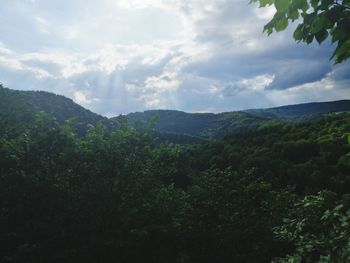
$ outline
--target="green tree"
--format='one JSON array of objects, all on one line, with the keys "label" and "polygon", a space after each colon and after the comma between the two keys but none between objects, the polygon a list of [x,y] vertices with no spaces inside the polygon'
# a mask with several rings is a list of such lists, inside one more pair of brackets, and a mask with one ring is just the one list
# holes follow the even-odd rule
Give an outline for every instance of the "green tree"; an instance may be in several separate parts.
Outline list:
[{"label": "green tree", "polygon": [[329,37],[331,38],[332,43],[336,43],[336,47],[331,58],[334,59],[335,64],[344,62],[346,60],[350,57],[350,0],[252,0],[249,2],[259,2],[260,7],[275,5],[276,11],[271,21],[270,21],[265,25],[264,30],[269,36],[274,30],[277,32],[285,30],[288,26],[289,22],[300,21],[300,23],[295,30],[293,36],[295,40],[299,42],[301,41],[310,44],[315,38],[318,43],[321,43]]},{"label": "green tree", "polygon": [[294,247],[294,251],[282,258],[276,259],[274,263],[303,262],[349,262],[350,258],[350,236],[349,232],[350,216],[350,195],[345,195],[339,198],[336,193],[329,191],[322,191],[315,195],[310,195],[295,204],[288,217],[284,219],[284,223],[282,226],[275,228],[276,237],[281,240],[286,240],[292,243]]}]

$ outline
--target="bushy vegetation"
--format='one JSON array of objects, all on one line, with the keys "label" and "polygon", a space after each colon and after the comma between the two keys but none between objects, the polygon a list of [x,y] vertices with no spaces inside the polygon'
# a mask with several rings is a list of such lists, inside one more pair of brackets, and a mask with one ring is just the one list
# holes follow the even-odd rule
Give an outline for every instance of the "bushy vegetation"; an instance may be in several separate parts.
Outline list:
[{"label": "bushy vegetation", "polygon": [[[72,121],[68,120],[61,124],[47,113],[37,112],[31,121],[21,126],[13,126],[10,133],[5,125],[0,127],[1,137],[0,144],[0,262],[7,262],[216,262],[348,262],[350,258],[350,198],[350,149],[347,140],[350,129],[350,113],[331,114],[315,121],[299,123],[269,122],[248,132],[235,134],[221,140],[193,145],[158,143],[152,129],[132,128],[120,122],[117,129],[111,129],[100,124],[91,125],[84,136],[77,135]],[[9,116],[9,122],[13,118],[24,115],[20,113]]]},{"label": "bushy vegetation", "polygon": [[317,119],[321,117],[325,114],[336,112],[345,112],[350,111],[350,100],[339,100],[341,101],[310,103],[285,106],[273,108],[249,110],[244,111],[228,112],[216,114],[210,113],[188,113],[170,110],[155,110],[142,112],[132,113],[125,116],[121,116],[111,119],[117,121],[125,118],[131,126],[136,127],[141,123],[154,123],[153,129],[161,133],[173,133],[190,136],[200,137],[207,140],[220,139],[228,135],[250,132],[267,125],[271,126],[282,121],[297,122],[303,122]]}]

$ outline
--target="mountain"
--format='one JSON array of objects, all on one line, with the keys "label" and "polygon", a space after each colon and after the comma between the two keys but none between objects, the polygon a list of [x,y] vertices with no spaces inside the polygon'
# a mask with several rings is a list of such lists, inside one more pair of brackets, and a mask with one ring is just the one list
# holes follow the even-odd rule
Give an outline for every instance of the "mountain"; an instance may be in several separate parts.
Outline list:
[{"label": "mountain", "polygon": [[[141,123],[153,123],[155,130],[161,132],[183,134],[208,139],[217,139],[233,133],[242,133],[263,127],[276,125],[276,123],[288,121],[298,121],[309,120],[320,117],[323,115],[338,112],[350,111],[350,100],[340,100],[342,101],[311,103],[300,104],[264,109],[255,109],[242,111],[228,112],[216,114],[210,113],[189,113],[171,110],[153,110],[142,112],[131,113],[126,116],[128,123],[135,127]],[[117,120],[121,117],[116,117],[112,120]]]},{"label": "mountain", "polygon": [[[141,123],[145,123],[151,126],[154,125],[154,129],[160,132],[181,134],[208,139],[212,139],[224,137],[227,134],[239,132],[244,132],[258,128],[264,123],[272,119],[262,116],[260,116],[246,112],[230,112],[217,114],[209,113],[189,113],[171,110],[150,110],[150,111],[131,113],[126,116],[128,123],[133,126],[137,126]],[[112,120],[117,120],[122,117],[116,117]]]},{"label": "mountain", "polygon": [[0,123],[1,127],[7,127],[7,130],[11,130],[11,127],[17,127],[22,126],[24,127],[32,122],[38,112],[44,112],[53,116],[59,124],[63,124],[66,120],[74,118],[75,120],[74,128],[79,135],[83,135],[86,131],[89,124],[95,124],[100,123],[108,127],[114,127],[115,123],[104,117],[90,111],[75,103],[70,99],[60,95],[42,91],[23,91],[13,90],[0,86]]},{"label": "mountain", "polygon": [[284,120],[297,120],[302,118],[307,119],[313,118],[321,115],[336,112],[350,111],[350,100],[338,100],[340,101],[325,102],[303,103],[305,104],[290,105],[278,107],[263,109],[246,110],[246,112],[258,115],[259,116],[272,118]]},{"label": "mountain", "polygon": [[216,114],[210,113],[188,113],[180,111],[170,110],[153,110],[133,113],[109,119],[90,111],[75,103],[70,99],[60,95],[42,91],[21,91],[5,88],[0,85],[0,127],[7,127],[0,130],[0,135],[6,133],[11,134],[11,127],[24,127],[32,122],[38,112],[44,112],[53,116],[57,122],[61,124],[70,119],[75,119],[74,130],[81,136],[85,134],[89,124],[93,125],[100,123],[109,128],[114,128],[118,126],[118,122],[126,120],[132,126],[140,128],[144,128],[148,126],[155,129],[154,137],[155,141],[160,143],[166,141],[183,144],[198,143],[208,140],[222,138],[228,135],[245,133],[259,129],[276,125],[281,122],[292,121],[312,120],[325,114],[337,112],[350,111],[350,100],[344,100],[331,102],[309,103],[271,108],[229,112]]}]

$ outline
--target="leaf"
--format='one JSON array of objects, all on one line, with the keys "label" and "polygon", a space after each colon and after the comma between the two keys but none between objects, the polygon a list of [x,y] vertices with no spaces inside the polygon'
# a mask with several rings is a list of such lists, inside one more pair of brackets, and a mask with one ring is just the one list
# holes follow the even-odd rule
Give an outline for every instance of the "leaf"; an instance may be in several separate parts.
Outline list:
[{"label": "leaf", "polygon": [[305,1],[304,0],[304,4],[301,9],[305,12],[309,9],[310,5]]},{"label": "leaf", "polygon": [[282,31],[286,29],[288,25],[288,20],[287,18],[283,18],[279,20],[276,23],[275,28],[277,32],[278,32]]},{"label": "leaf", "polygon": [[315,9],[318,5],[320,1],[318,0],[311,0],[311,6]]},{"label": "leaf", "polygon": [[333,43],[337,41],[341,40],[346,36],[346,32],[341,29],[343,28],[335,27],[332,31],[331,29],[332,41]]},{"label": "leaf", "polygon": [[304,41],[308,44],[309,44],[313,41],[314,35],[310,35],[306,37],[306,41]]},{"label": "leaf", "polygon": [[260,7],[264,7],[268,5],[272,5],[274,1],[275,0],[260,0],[259,3],[260,3]]},{"label": "leaf", "polygon": [[326,29],[324,29],[315,34],[315,37],[319,44],[320,44],[328,37],[328,33]]},{"label": "leaf", "polygon": [[273,33],[273,29],[271,28],[269,28],[266,30],[268,35],[271,35]]},{"label": "leaf", "polygon": [[[333,56],[340,58],[338,57],[342,57],[342,56],[347,54],[348,52],[349,54],[350,46],[350,40],[347,41],[343,43],[339,44],[338,45],[338,46],[335,51],[332,57],[335,57]],[[337,63],[339,63],[343,60],[340,60],[340,62],[338,62],[338,58],[336,62]]]},{"label": "leaf", "polygon": [[348,143],[350,146],[350,133],[348,136]]},{"label": "leaf", "polygon": [[334,4],[335,1],[333,0],[322,0],[320,7],[321,9],[326,10],[330,9],[330,6]]},{"label": "leaf", "polygon": [[342,17],[343,9],[341,7],[337,6],[329,10],[325,11],[325,14],[329,22],[333,25]]},{"label": "leaf", "polygon": [[306,0],[293,0],[293,4],[295,7],[295,8],[303,10],[307,4]]},{"label": "leaf", "polygon": [[270,22],[264,26],[264,28],[263,32],[267,32],[268,35],[272,34],[274,25],[272,24],[274,23]]},{"label": "leaf", "polygon": [[290,20],[291,19],[293,21],[297,20],[299,17],[299,12],[296,8],[295,10],[288,12],[288,16]]},{"label": "leaf", "polygon": [[283,12],[287,11],[288,8],[291,2],[289,1],[291,0],[275,0],[275,6],[277,11],[282,13]]},{"label": "leaf", "polygon": [[326,28],[327,28],[328,22],[328,20],[324,14],[319,14],[313,18],[311,26],[311,31],[312,33],[316,33]]},{"label": "leaf", "polygon": [[306,14],[303,16],[304,20],[303,22],[306,24],[311,25],[312,25],[312,24],[317,16],[318,15],[314,12],[315,13]]},{"label": "leaf", "polygon": [[302,29],[303,31],[303,25],[301,24],[299,24],[293,34],[294,39],[298,41],[301,41],[303,38],[303,34]]}]

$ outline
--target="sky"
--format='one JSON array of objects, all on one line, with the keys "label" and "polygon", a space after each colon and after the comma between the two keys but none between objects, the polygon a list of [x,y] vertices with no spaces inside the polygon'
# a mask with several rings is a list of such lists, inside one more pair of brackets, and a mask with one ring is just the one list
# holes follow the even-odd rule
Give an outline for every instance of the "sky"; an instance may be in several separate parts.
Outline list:
[{"label": "sky", "polygon": [[218,112],[285,105],[315,101],[350,99],[350,61],[335,66],[329,59],[335,47],[328,40],[323,45],[296,43],[291,36],[297,23],[291,24],[286,31],[268,36],[262,33],[263,26],[270,20],[274,13],[274,7],[260,8],[255,4],[249,4],[249,0],[40,0],[1,0],[0,19],[0,83],[9,88],[23,90],[43,90],[66,96],[88,109],[108,117],[131,112],[153,109],[172,109],[190,112]]}]

